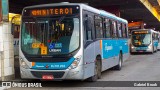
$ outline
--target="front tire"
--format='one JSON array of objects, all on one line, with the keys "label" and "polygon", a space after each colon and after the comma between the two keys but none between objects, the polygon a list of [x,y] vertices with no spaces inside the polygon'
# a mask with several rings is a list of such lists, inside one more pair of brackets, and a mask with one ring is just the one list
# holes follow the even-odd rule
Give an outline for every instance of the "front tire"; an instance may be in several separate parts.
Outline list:
[{"label": "front tire", "polygon": [[154,54],[154,47],[152,45],[152,50],[151,54]]},{"label": "front tire", "polygon": [[96,79],[100,79],[101,77],[101,60],[96,60],[95,64],[94,73],[96,75],[94,75],[89,78],[88,77],[88,81],[94,82],[98,80]]},{"label": "front tire", "polygon": [[130,52],[130,55],[134,55],[134,53],[132,52]]},{"label": "front tire", "polygon": [[157,46],[155,52],[157,52],[158,51]]},{"label": "front tire", "polygon": [[102,72],[101,74],[102,71],[101,68],[102,70],[102,65],[101,60],[98,60],[98,72],[97,75],[99,80],[101,77]]}]

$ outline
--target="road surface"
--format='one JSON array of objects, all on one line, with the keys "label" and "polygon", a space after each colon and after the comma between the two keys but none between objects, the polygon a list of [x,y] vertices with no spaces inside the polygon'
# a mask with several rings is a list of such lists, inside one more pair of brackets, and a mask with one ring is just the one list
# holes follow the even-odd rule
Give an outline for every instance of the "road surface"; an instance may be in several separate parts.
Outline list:
[{"label": "road surface", "polygon": [[[157,83],[156,82],[156,81],[160,81],[160,51],[156,52],[158,53],[150,54],[141,54],[131,55],[128,59],[128,60],[123,63],[123,66],[121,71],[112,70],[108,70],[102,73],[102,78],[100,79],[96,82],[90,83],[92,82],[80,81],[65,81],[47,82],[42,82],[43,86],[44,85],[43,87],[35,88],[11,88],[7,90],[136,90],[134,89],[143,90],[160,90],[160,87],[110,87],[104,86],[109,84],[107,83],[118,83],[118,84],[131,83],[132,85],[132,81],[134,82],[133,84],[138,83],[141,81],[145,81],[142,83],[146,83],[149,81],[153,81],[154,84],[155,82],[159,86],[160,82]],[[16,74],[16,80],[20,80],[19,76],[20,75]],[[18,70],[18,66],[14,66],[16,67],[16,70]],[[41,83],[40,81],[39,82]],[[121,81],[123,82],[120,82]],[[128,81],[130,82],[127,82]],[[46,86],[48,87],[45,87]]]}]

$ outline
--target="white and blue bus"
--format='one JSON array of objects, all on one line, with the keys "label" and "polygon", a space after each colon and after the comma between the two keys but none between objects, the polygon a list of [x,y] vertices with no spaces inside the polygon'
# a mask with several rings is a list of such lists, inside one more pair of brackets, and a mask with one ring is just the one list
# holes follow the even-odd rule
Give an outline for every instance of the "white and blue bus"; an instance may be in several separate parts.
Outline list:
[{"label": "white and blue bus", "polygon": [[157,48],[159,52],[160,49],[160,32],[156,32],[158,33],[158,47]]},{"label": "white and blue bus", "polygon": [[147,52],[153,53],[157,51],[158,47],[158,34],[159,36],[158,32],[151,29],[142,29],[138,30],[133,30],[131,33],[131,48],[130,50],[131,54],[138,52],[144,52],[142,53]]},{"label": "white and blue bus", "polygon": [[128,34],[127,21],[114,15],[104,11],[100,10],[94,8],[84,4],[74,3],[57,3],[55,4],[50,4],[40,5],[25,7],[22,13],[22,19],[20,37],[20,41],[19,54],[21,78],[26,79],[45,79],[62,80],[67,79],[72,80],[76,79],[77,80],[83,80],[87,79],[91,81],[95,81],[101,77],[101,72],[110,68],[113,67],[116,69],[120,70],[122,66],[122,62],[127,59],[129,55]]}]

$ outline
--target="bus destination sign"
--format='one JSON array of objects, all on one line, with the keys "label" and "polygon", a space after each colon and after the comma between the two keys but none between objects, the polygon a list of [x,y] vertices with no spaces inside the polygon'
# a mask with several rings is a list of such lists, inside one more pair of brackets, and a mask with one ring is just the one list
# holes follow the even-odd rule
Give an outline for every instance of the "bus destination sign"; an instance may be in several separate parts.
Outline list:
[{"label": "bus destination sign", "polygon": [[149,32],[147,31],[134,31],[134,34],[147,34]]},{"label": "bus destination sign", "polygon": [[60,7],[52,7],[38,8],[29,8],[25,10],[24,11],[24,16],[33,16],[38,17],[41,16],[39,17],[44,16],[49,16],[64,15],[69,15],[78,14],[80,10],[79,7],[80,6],[62,6]]},{"label": "bus destination sign", "polygon": [[51,8],[49,9],[37,9],[31,10],[30,14],[32,15],[30,16],[46,16],[59,15],[71,15],[73,11],[72,8]]}]

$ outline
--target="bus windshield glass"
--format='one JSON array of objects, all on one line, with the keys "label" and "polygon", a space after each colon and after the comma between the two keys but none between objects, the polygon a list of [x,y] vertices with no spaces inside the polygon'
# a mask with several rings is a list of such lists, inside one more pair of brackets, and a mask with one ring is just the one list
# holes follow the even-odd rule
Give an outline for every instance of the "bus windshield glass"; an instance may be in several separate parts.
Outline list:
[{"label": "bus windshield glass", "polygon": [[149,33],[137,33],[133,32],[132,35],[132,44],[135,46],[148,46],[151,42],[151,34]]},{"label": "bus windshield glass", "polygon": [[21,47],[23,52],[27,54],[34,55],[47,55],[64,54],[68,54],[74,51],[79,48],[80,42],[80,26],[79,15],[73,15],[71,16],[57,16],[50,18],[43,18],[45,17],[37,18],[27,18],[29,17],[25,18],[22,19],[21,38]]}]

